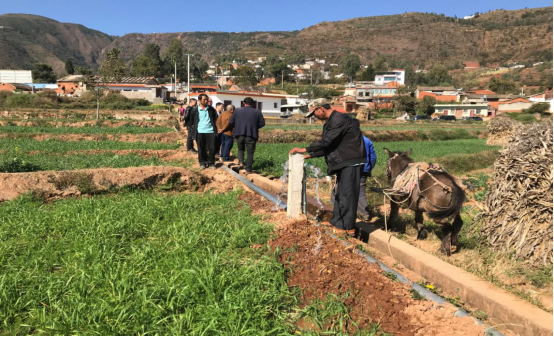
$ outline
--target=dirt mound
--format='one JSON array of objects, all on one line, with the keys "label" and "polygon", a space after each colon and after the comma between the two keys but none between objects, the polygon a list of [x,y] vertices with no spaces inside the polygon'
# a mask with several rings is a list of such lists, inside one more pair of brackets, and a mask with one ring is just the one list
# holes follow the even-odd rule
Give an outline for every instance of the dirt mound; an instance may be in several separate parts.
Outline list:
[{"label": "dirt mound", "polygon": [[[288,280],[289,286],[301,288],[303,293],[300,305],[307,305],[315,299],[324,299],[329,292],[338,295],[350,293],[343,303],[351,309],[350,314],[359,329],[369,328],[371,323],[379,323],[385,332],[397,335],[484,335],[484,327],[477,326],[471,317],[454,317],[455,308],[449,305],[444,307],[430,301],[413,299],[409,290],[403,284],[390,280],[376,264],[370,264],[361,256],[355,253],[356,240],[352,240],[350,246],[345,246],[326,234],[321,227],[315,227],[305,220],[290,224],[278,232],[278,237],[269,243],[273,249],[280,247],[279,259],[291,270]],[[353,325],[348,327],[348,333],[355,333],[357,329]]]},{"label": "dirt mound", "polygon": [[205,176],[184,168],[174,167],[167,167],[150,166],[142,167],[115,169],[92,169],[65,171],[49,171],[25,173],[0,173],[0,202],[16,198],[22,194],[32,192],[47,198],[54,198],[85,194],[97,194],[123,187],[146,189],[159,185],[178,185],[181,189],[198,190],[210,181]]},{"label": "dirt mound", "polygon": [[44,140],[53,139],[67,141],[100,141],[111,140],[127,142],[149,142],[168,143],[172,143],[183,140],[184,134],[173,132],[166,133],[157,133],[135,134],[46,134],[16,133],[4,133],[0,134],[0,138],[28,138],[41,141]]}]

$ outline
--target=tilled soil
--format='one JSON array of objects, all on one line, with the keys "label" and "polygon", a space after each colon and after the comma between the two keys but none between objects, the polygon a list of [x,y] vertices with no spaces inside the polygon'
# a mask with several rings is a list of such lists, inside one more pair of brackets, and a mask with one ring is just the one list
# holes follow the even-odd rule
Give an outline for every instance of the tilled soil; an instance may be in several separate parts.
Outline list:
[{"label": "tilled soil", "polygon": [[14,199],[23,194],[31,192],[36,193],[48,199],[55,198],[101,193],[123,187],[146,189],[159,185],[171,184],[180,186],[181,189],[192,190],[203,190],[205,185],[211,182],[210,178],[188,169],[178,167],[149,166],[115,169],[110,168],[102,169],[92,169],[65,171],[48,171],[24,173],[0,173],[0,201],[4,201]]},{"label": "tilled soil", "polygon": [[[63,121],[39,121],[35,120],[31,121],[18,121],[0,120],[0,126],[8,126],[10,125],[32,127],[40,126],[63,127],[80,127],[95,126],[97,121],[96,120],[74,121],[69,122]],[[102,127],[115,127],[128,126],[148,128],[149,127],[173,127],[175,120],[159,121],[129,121],[107,120],[100,120]]]},{"label": "tilled soil", "polygon": [[48,134],[40,133],[42,134],[20,133],[4,133],[0,134],[0,138],[28,138],[41,141],[44,140],[53,139],[67,141],[100,141],[111,140],[127,142],[145,142],[168,143],[180,142],[186,140],[184,133],[179,133],[175,132],[159,133],[131,134]]},{"label": "tilled soil", "polygon": [[[450,305],[442,306],[430,301],[413,299],[407,287],[386,277],[381,269],[375,264],[368,264],[366,260],[355,252],[356,240],[351,239],[347,247],[334,239],[321,227],[317,227],[306,221],[297,221],[282,228],[275,239],[270,242],[272,248],[281,247],[279,258],[290,270],[288,284],[292,287],[299,287],[302,291],[302,304],[307,305],[315,299],[325,299],[328,293],[339,295],[349,292],[350,296],[344,302],[350,309],[351,316],[360,329],[369,328],[371,323],[378,323],[385,332],[397,335],[484,335],[484,328],[475,324],[471,317],[454,317],[455,307]],[[348,332],[354,333],[356,329],[352,326]]]}]

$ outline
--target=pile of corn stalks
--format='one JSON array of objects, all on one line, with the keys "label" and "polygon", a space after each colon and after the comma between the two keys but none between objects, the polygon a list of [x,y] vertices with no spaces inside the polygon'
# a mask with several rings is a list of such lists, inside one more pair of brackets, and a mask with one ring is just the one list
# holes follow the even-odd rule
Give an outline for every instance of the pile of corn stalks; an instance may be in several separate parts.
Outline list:
[{"label": "pile of corn stalks", "polygon": [[523,125],[519,122],[513,120],[508,117],[498,116],[500,117],[493,118],[487,125],[487,130],[488,134],[487,141],[487,145],[505,145],[508,143],[513,132],[520,128]]},{"label": "pile of corn stalks", "polygon": [[550,121],[545,123],[536,123],[519,127],[512,135],[494,165],[495,179],[489,190],[486,200],[485,211],[481,216],[483,220],[483,232],[495,250],[501,251],[522,259],[532,266],[552,264],[553,256],[553,125]]}]

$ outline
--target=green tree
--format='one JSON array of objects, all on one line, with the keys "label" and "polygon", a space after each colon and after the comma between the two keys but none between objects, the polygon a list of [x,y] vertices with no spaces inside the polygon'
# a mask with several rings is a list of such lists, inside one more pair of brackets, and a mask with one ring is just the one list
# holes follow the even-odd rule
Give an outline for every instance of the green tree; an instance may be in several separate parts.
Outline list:
[{"label": "green tree", "polygon": [[258,82],[258,77],[257,79],[256,73],[251,67],[247,66],[242,66],[235,69],[231,70],[231,75],[234,76],[233,83],[238,84],[248,85],[252,86],[257,84]]},{"label": "green tree", "polygon": [[160,48],[157,44],[153,43],[147,43],[144,48],[143,55],[147,57],[161,62],[160,52]]},{"label": "green tree", "polygon": [[184,54],[184,48],[182,43],[179,39],[175,38],[170,43],[165,53],[164,58],[164,64],[165,74],[174,74],[175,64],[177,67],[177,76],[183,83],[187,78],[187,62],[186,57]]},{"label": "green tree", "polygon": [[125,65],[122,60],[118,59],[121,52],[122,51],[116,48],[112,48],[106,55],[106,57],[102,64],[100,68],[99,73],[104,83],[113,82],[118,82],[125,73],[126,69]]},{"label": "green tree", "polygon": [[160,73],[160,68],[158,63],[156,63],[154,59],[149,58],[144,55],[138,55],[132,63],[132,74],[135,76],[152,76],[159,77]]},{"label": "green tree", "polygon": [[362,72],[361,76],[361,80],[364,81],[374,81],[375,77],[375,72],[372,64],[369,64],[367,68]]},{"label": "green tree", "polygon": [[381,56],[377,56],[373,61],[373,65],[374,71],[384,71],[388,70],[388,66],[385,58]]},{"label": "green tree", "polygon": [[550,104],[548,103],[540,102],[542,103],[537,103],[533,104],[530,108],[523,110],[522,112],[533,114],[536,113],[540,113],[541,115],[545,115],[547,110],[550,108]]},{"label": "green tree", "polygon": [[435,65],[427,74],[426,79],[427,77],[427,84],[431,86],[442,86],[442,85],[446,86],[452,84],[452,76],[448,72],[447,66],[441,65]]},{"label": "green tree", "polygon": [[275,77],[276,83],[276,84],[280,84],[281,82],[282,77],[284,79],[282,80],[287,81],[290,73],[291,73],[291,69],[289,68],[288,67],[286,63],[282,62],[278,63],[274,63],[270,68],[270,72],[273,77]]},{"label": "green tree", "polygon": [[49,65],[40,63],[36,63],[33,67],[32,72],[33,82],[36,83],[55,83],[57,79],[55,73],[54,75],[53,68]]},{"label": "green tree", "polygon": [[191,54],[190,58],[190,62],[191,76],[198,80],[202,80],[204,77],[205,72],[209,69],[209,65],[203,60],[201,55],[196,53],[188,52],[186,53]]},{"label": "green tree", "polygon": [[417,106],[420,111],[428,115],[432,115],[434,111],[434,107],[436,103],[436,99],[434,97],[428,96],[424,96],[422,100],[418,102]]},{"label": "green tree", "polygon": [[71,58],[65,62],[65,69],[67,74],[72,75],[74,74],[75,70],[73,63]]},{"label": "green tree", "polygon": [[360,67],[361,66],[361,62],[358,56],[353,54],[349,54],[342,58],[339,63],[341,71],[347,76],[350,77],[350,82],[353,82],[352,81]]},{"label": "green tree", "polygon": [[159,52],[160,48],[157,44],[151,43],[147,43],[144,50],[142,54],[136,57],[132,64],[132,71],[133,75],[138,76],[147,76],[162,77],[162,63]]},{"label": "green tree", "polygon": [[517,92],[517,88],[515,83],[512,79],[508,78],[506,78],[492,77],[488,84],[488,89],[495,92],[499,94],[504,94],[513,93]]},{"label": "green tree", "polygon": [[411,95],[408,88],[403,86],[398,87],[395,95],[393,98],[393,103],[396,111],[401,112],[405,112],[413,114],[415,112],[417,100],[413,97]]}]

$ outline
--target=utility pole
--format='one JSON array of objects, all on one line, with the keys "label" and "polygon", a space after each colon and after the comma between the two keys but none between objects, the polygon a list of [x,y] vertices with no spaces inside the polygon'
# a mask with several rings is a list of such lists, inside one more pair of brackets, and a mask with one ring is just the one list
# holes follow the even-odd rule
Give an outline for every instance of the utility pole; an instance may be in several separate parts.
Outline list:
[{"label": "utility pole", "polygon": [[310,85],[313,85],[313,69],[311,69],[311,74]]},{"label": "utility pole", "polygon": [[188,77],[187,82],[187,94],[190,93],[190,54],[186,54],[187,56],[187,73]]},{"label": "utility pole", "polygon": [[282,70],[282,78],[281,85],[281,89],[283,89],[284,81],[284,70]]}]

